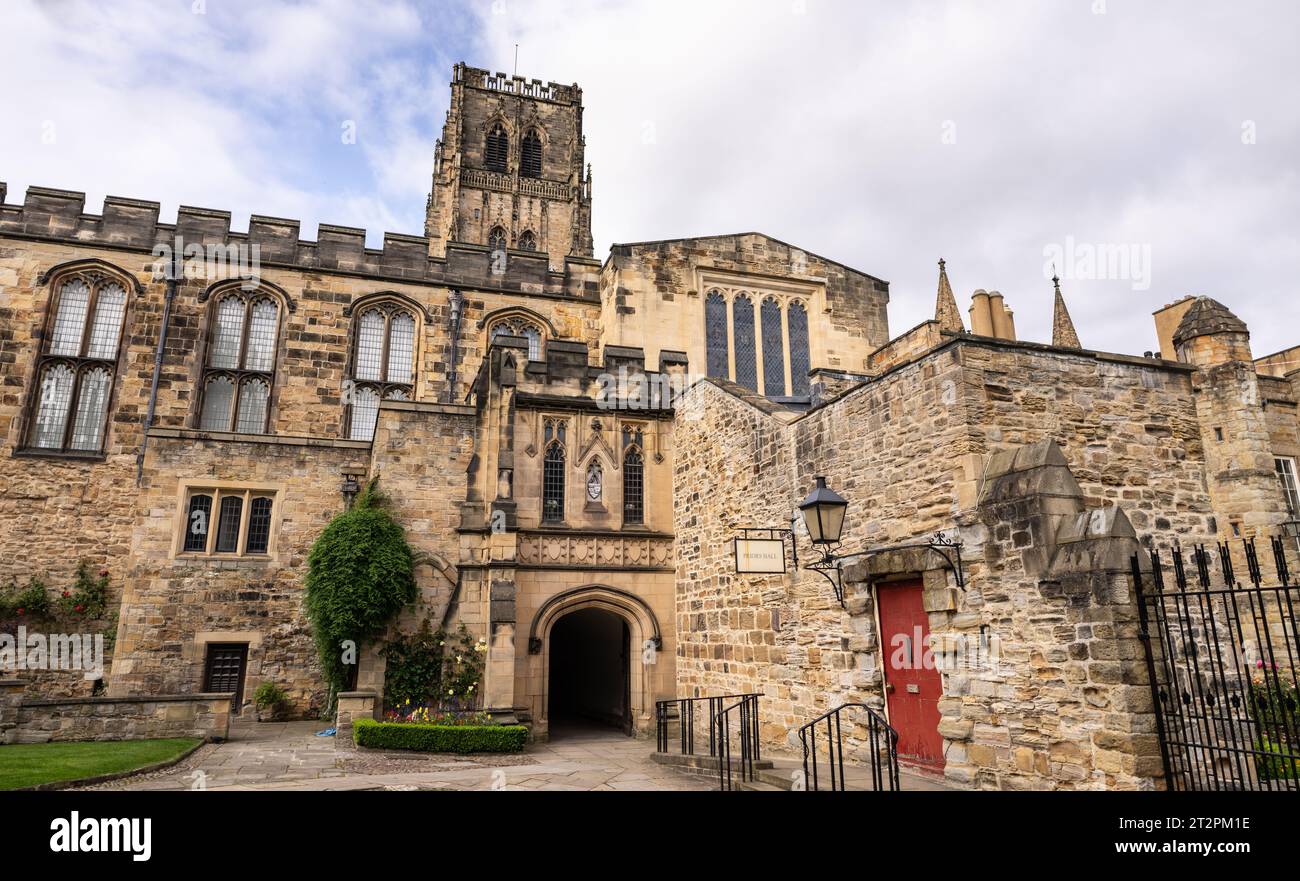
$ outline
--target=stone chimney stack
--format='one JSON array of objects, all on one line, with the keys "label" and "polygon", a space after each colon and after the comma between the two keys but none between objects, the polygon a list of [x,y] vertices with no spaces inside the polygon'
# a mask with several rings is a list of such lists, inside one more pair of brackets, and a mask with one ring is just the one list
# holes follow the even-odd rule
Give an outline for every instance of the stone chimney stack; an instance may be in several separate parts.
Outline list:
[{"label": "stone chimney stack", "polygon": [[971,330],[973,334],[1014,341],[1016,337],[1013,313],[1007,309],[1003,296],[998,291],[988,292],[981,289],[972,294],[972,304],[970,309],[971,321]]}]

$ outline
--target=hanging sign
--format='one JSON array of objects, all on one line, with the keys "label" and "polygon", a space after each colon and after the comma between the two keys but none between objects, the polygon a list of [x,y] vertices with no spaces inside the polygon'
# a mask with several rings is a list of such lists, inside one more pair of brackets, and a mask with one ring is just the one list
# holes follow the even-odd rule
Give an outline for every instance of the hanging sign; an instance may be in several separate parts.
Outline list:
[{"label": "hanging sign", "polygon": [[736,568],[736,574],[782,574],[786,572],[785,551],[784,539],[738,537],[734,539]]}]

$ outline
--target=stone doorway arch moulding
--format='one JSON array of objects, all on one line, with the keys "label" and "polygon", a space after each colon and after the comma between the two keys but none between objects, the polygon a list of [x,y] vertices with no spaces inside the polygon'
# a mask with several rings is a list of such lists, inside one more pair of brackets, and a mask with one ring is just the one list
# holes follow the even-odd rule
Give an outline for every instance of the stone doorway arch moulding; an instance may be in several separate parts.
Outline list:
[{"label": "stone doorway arch moulding", "polygon": [[654,666],[645,662],[647,642],[652,642],[656,656],[663,646],[661,630],[656,615],[645,601],[631,592],[605,585],[592,584],[569,589],[547,600],[537,611],[530,626],[528,640],[529,666],[540,688],[539,702],[535,715],[538,730],[549,733],[549,712],[550,636],[555,623],[567,615],[581,609],[596,608],[616,614],[628,624],[630,638],[630,671],[629,698],[634,736],[645,736],[652,724],[651,701]]}]

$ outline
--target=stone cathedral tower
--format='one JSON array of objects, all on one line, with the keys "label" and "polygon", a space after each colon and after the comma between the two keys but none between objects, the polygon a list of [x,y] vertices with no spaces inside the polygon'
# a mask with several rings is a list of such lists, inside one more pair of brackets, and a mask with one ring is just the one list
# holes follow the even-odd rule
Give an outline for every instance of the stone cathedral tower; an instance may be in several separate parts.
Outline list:
[{"label": "stone cathedral tower", "polygon": [[565,256],[592,257],[590,169],[585,167],[585,141],[582,129],[582,93],[579,87],[495,74],[460,63],[454,67],[450,105],[442,136],[437,143],[432,188],[427,207],[426,230],[431,256],[444,257],[447,242],[452,241],[498,249],[547,252],[551,270],[563,270]]}]

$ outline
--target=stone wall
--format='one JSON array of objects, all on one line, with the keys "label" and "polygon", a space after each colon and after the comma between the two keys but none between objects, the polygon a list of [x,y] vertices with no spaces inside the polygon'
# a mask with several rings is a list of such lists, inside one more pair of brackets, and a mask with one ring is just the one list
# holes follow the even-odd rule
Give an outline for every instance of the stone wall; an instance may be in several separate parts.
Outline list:
[{"label": "stone wall", "polygon": [[[874,599],[861,589],[871,577],[923,577],[934,638],[983,637],[1001,639],[1013,664],[1008,678],[945,677],[944,733],[950,779],[980,787],[1136,787],[1152,785],[1144,711],[1132,664],[1136,651],[1124,568],[1091,566],[1085,546],[1104,540],[1135,549],[1138,534],[1188,543],[1213,538],[1214,524],[1190,370],[1157,361],[1061,350],[1010,341],[958,338],[799,417],[725,383],[699,382],[679,406],[675,435],[677,454],[674,499],[677,558],[678,694],[702,695],[761,690],[761,731],[772,749],[792,748],[792,730],[845,700],[884,706]],[[962,538],[967,589],[958,591],[948,566],[930,555],[902,567],[849,569],[856,583],[844,610],[835,602],[829,582],[815,573],[793,569],[784,576],[735,575],[730,541],[741,527],[786,527],[817,473],[850,500],[844,551],[903,543],[943,532]],[[1063,483],[1074,532],[1012,525],[1030,514],[1014,508],[990,512],[984,500],[1002,451],[1049,442],[1060,446]],[[1032,546],[1043,559],[1033,568],[1019,559]],[[805,536],[799,539],[801,563],[813,553]],[[1089,533],[1090,511],[1108,510]]]},{"label": "stone wall", "polygon": [[[38,699],[13,697],[20,690],[14,687],[8,696],[0,692],[0,743],[38,743],[68,741],[105,741],[185,737],[197,737],[209,741],[222,741],[228,737],[232,694],[162,695],[60,699]],[[0,691],[10,683],[0,681]],[[6,714],[11,721],[6,728]],[[8,698],[7,713],[4,705]]]}]

